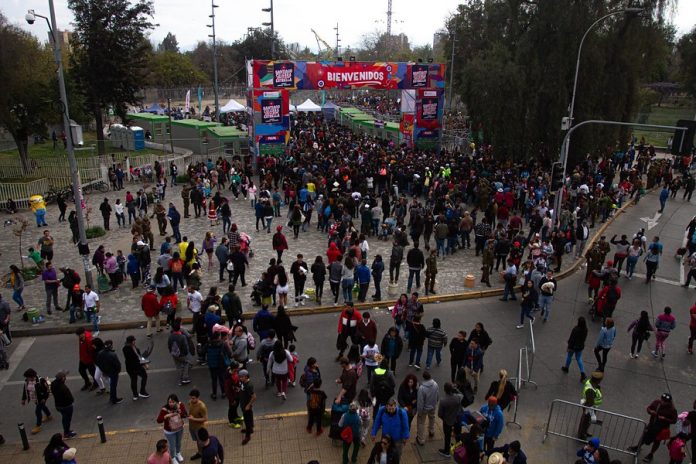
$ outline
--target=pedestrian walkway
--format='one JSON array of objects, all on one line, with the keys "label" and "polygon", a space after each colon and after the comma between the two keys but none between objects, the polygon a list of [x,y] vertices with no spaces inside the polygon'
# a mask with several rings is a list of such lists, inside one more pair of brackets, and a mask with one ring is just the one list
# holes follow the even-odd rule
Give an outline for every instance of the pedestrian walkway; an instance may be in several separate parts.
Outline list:
[{"label": "pedestrian walkway", "polygon": [[[242,436],[238,429],[232,429],[220,421],[211,422],[206,426],[210,433],[218,437],[224,446],[226,461],[260,464],[305,464],[315,459],[322,464],[341,464],[341,445],[327,437],[328,426],[320,437],[306,432],[306,415],[304,411],[285,415],[272,415],[257,419],[255,432],[247,445],[241,446]],[[143,463],[154,450],[156,442],[164,437],[160,427],[146,430],[131,430],[116,432],[107,432],[107,443],[101,443],[99,435],[84,435],[69,441],[69,445],[77,449],[76,462],[106,464]],[[10,443],[0,447],[0,460],[17,464],[34,464],[43,461],[42,453],[47,441],[32,442],[29,451],[23,451],[20,443]],[[432,450],[442,446],[442,433],[440,421],[438,420],[435,437],[419,450],[413,438],[404,448],[401,464],[414,464],[422,462],[420,455],[424,453],[433,454]],[[183,441],[183,454],[187,461],[196,451],[187,431]],[[358,456],[358,462],[366,462],[373,445],[369,439]],[[441,457],[434,452],[443,462],[449,461]],[[415,420],[412,433],[415,434]]]},{"label": "pedestrian walkway", "polygon": [[[232,210],[232,222],[237,224],[240,231],[249,234],[254,255],[246,272],[247,287],[236,287],[246,311],[252,311],[250,295],[252,285],[268,267],[269,260],[277,256],[271,245],[272,234],[261,231],[256,233],[254,209],[242,196],[236,202],[230,191],[222,191],[223,196],[229,197]],[[470,248],[438,260],[438,271],[435,288],[438,295],[487,290],[486,286],[480,283],[482,259]],[[29,221],[29,227],[23,238],[22,252],[25,256],[28,246],[35,246],[43,230],[48,228],[55,241],[54,268],[69,266],[74,269],[84,278],[83,263],[71,241],[71,233],[67,222],[57,222],[59,212],[56,205],[48,205],[46,217],[49,227],[36,228],[32,213],[24,211],[8,219],[24,218]],[[143,289],[131,290],[131,282],[125,281],[118,290],[101,295],[102,326],[144,320],[140,305]],[[306,262],[313,263],[316,256],[322,256],[326,264],[327,235],[316,230],[315,214],[308,232],[301,232],[297,240],[293,239],[291,228],[283,227],[290,247],[283,256],[283,263],[287,271],[298,253],[302,253]],[[199,249],[206,232],[212,231],[222,239],[222,225],[211,226],[207,217],[193,218],[193,207],[190,218],[184,219],[181,186],[167,188],[165,204],[172,200],[182,216],[181,233],[193,241]],[[369,237],[368,266],[378,253],[383,257],[386,267],[382,283],[382,300],[391,304],[406,288],[408,269],[404,258],[395,295],[388,295],[389,274],[388,269],[392,242]],[[23,293],[27,307],[40,309],[47,321],[38,327],[69,327],[67,313],[55,312],[51,315],[45,315],[45,295],[43,283],[38,278],[28,283]],[[128,255],[132,241],[130,228],[119,228],[112,216],[109,230],[104,237],[88,240],[92,254],[100,244],[105,244],[107,251],[121,250]],[[90,225],[102,225],[102,219],[98,211],[99,204],[106,196],[113,206],[117,198],[124,200],[126,191],[136,192],[143,183],[129,183],[124,190],[87,196],[88,208],[91,208]],[[204,274],[201,287],[204,298],[210,286],[219,285],[219,295],[227,291],[227,278],[221,283],[218,278],[219,265],[214,255],[209,269],[207,255],[201,251],[201,264]],[[0,252],[6,265],[19,264],[18,239],[0,240]],[[11,299],[12,291],[4,287],[1,294],[13,307],[12,328],[17,332],[32,328],[32,324],[21,320]],[[156,238],[152,256],[153,275],[163,236],[157,235],[157,222],[152,218],[151,223]],[[287,223],[287,207],[280,210],[283,217],[274,219],[272,229]],[[475,286],[469,289],[463,285],[467,274],[475,276]],[[66,289],[60,287],[58,302],[62,307],[67,299]],[[324,305],[331,300],[328,281],[324,287]],[[563,271],[571,266],[574,260],[567,258],[563,260]],[[502,288],[502,284],[492,275],[493,288]],[[421,293],[423,293],[425,274],[421,273]],[[14,226],[9,224],[2,230],[8,234]],[[313,308],[318,306],[310,300],[305,307]],[[371,281],[368,296],[373,294],[374,287]],[[306,287],[314,287],[312,280],[308,279]],[[24,265],[31,265],[25,257]],[[180,300],[185,294],[179,291]],[[189,316],[184,309],[182,316]],[[95,279],[97,270],[92,270]],[[434,239],[429,244],[435,246]],[[171,233],[169,225],[166,232]]]}]

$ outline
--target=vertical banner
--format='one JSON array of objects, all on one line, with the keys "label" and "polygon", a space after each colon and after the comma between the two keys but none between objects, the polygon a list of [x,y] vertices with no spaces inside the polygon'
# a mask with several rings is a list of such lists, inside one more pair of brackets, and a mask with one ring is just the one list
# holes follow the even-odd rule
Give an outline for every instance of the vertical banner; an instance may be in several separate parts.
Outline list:
[{"label": "vertical banner", "polygon": [[190,89],[188,89],[186,94],[185,101],[185,113],[189,113],[190,111],[190,96],[191,92]]},{"label": "vertical banner", "polygon": [[278,123],[282,121],[281,106],[282,98],[264,98],[261,102],[261,120],[263,124],[267,124]]},{"label": "vertical banner", "polygon": [[402,138],[403,143],[406,143],[409,148],[413,146],[414,113],[413,113],[404,113],[400,122],[400,131]]},{"label": "vertical banner", "polygon": [[412,64],[411,67],[411,72],[410,76],[411,80],[411,88],[423,88],[427,86],[428,80],[429,66],[424,64]]},{"label": "vertical banner", "polygon": [[413,134],[413,141],[418,148],[437,149],[440,139],[444,106],[444,92],[440,89],[416,89],[416,103],[415,120]]}]

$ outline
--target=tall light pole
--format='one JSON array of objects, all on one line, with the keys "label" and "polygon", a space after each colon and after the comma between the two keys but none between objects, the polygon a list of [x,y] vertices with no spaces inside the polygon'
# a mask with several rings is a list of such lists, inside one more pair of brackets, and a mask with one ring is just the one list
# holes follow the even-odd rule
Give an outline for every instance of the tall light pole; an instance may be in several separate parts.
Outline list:
[{"label": "tall light pole", "polygon": [[335,56],[337,59],[340,55],[340,49],[339,42],[340,44],[339,31],[339,23],[337,23],[335,28],[333,28],[336,32],[336,43]]},{"label": "tall light pole", "polygon": [[[641,8],[627,8],[608,13],[595,21],[587,28],[581,39],[578,49],[574,79],[573,89],[567,117],[563,117],[561,121],[561,129],[569,132],[573,125],[573,118],[581,56],[582,48],[587,37],[593,28],[600,23],[608,18],[616,15],[633,13],[638,14],[645,10]],[[565,180],[565,176],[569,149],[570,137],[565,137],[561,146],[560,163],[562,166],[563,179]],[[558,220],[562,203],[563,185],[561,185],[556,195],[554,210],[554,223]]]},{"label": "tall light pole", "polygon": [[208,17],[211,18],[212,22],[208,27],[212,28],[212,34],[208,35],[212,40],[213,64],[214,80],[213,87],[216,122],[220,122],[220,109],[219,102],[218,79],[217,56],[215,24],[215,9],[219,7],[211,0],[211,15]]},{"label": "tall light pole", "polygon": [[456,41],[457,43],[456,34],[456,29],[451,32],[451,43],[452,49],[451,53],[450,70],[449,95],[449,111],[451,112],[452,108],[453,94],[453,87],[454,65],[454,60]]},{"label": "tall light pole", "polygon": [[274,15],[273,0],[270,0],[270,7],[261,9],[263,12],[270,13],[270,22],[265,22],[261,24],[266,27],[270,27],[271,37],[271,60],[274,60],[275,52],[275,46],[274,23]]},{"label": "tall light pole", "polygon": [[90,253],[86,235],[85,224],[82,208],[82,192],[80,176],[74,152],[73,136],[71,129],[68,102],[64,79],[62,58],[60,46],[57,35],[57,25],[53,0],[49,0],[50,23],[48,18],[37,13],[33,10],[28,10],[25,19],[30,25],[34,23],[36,16],[45,19],[48,25],[54,47],[54,58],[56,62],[64,131],[66,135],[68,160],[71,177],[79,235],[78,251],[82,258],[85,277],[88,285],[93,286],[89,256]]}]

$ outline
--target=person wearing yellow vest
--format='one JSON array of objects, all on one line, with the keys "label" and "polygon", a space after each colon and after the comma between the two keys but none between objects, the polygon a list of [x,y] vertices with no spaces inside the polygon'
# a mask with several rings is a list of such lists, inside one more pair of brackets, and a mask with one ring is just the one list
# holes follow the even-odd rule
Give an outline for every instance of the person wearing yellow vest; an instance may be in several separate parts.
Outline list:
[{"label": "person wearing yellow vest", "polygon": [[597,408],[602,405],[603,395],[600,385],[604,375],[603,372],[598,371],[594,371],[591,375],[589,379],[585,381],[582,392],[581,404],[583,404],[586,408],[581,419],[578,430],[578,438],[585,441],[590,434],[588,432],[594,413],[591,408]]}]

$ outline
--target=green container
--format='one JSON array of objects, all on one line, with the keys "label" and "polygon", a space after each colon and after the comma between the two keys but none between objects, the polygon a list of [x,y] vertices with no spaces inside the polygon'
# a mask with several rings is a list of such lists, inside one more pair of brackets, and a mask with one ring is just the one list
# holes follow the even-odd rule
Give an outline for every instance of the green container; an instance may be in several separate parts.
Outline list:
[{"label": "green container", "polygon": [[36,308],[31,308],[27,309],[27,316],[30,321],[34,319],[34,318],[38,318],[40,315],[40,310]]}]

